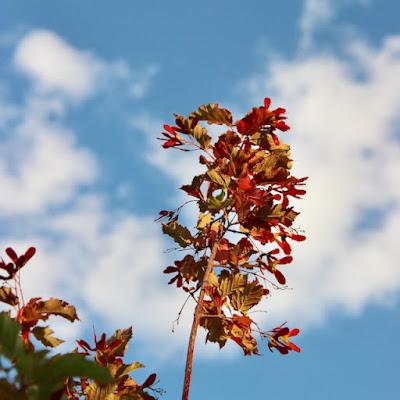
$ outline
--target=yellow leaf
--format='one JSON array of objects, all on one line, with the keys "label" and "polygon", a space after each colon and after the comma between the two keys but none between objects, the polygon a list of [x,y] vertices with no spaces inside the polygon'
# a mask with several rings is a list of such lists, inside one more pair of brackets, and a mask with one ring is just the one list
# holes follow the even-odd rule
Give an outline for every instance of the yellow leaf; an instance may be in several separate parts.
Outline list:
[{"label": "yellow leaf", "polygon": [[209,225],[212,220],[213,217],[212,214],[206,214],[200,213],[199,219],[197,224],[197,228],[199,229],[203,229],[208,225]]}]

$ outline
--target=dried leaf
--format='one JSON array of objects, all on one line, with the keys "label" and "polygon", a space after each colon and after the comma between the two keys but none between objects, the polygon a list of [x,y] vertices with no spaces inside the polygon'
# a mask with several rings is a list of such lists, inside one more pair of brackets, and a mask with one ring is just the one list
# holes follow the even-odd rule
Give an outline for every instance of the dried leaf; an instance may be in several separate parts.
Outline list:
[{"label": "dried leaf", "polygon": [[209,147],[211,141],[211,137],[207,134],[207,129],[198,124],[193,130],[193,136],[199,144],[202,149],[205,149]]},{"label": "dried leaf", "polygon": [[212,169],[207,172],[208,176],[211,181],[224,188],[228,186],[229,186],[230,180],[231,180],[230,176],[227,175],[222,173],[216,169]]},{"label": "dried leaf", "polygon": [[220,275],[219,282],[219,292],[222,297],[230,296],[234,292],[241,290],[247,285],[247,276],[239,273],[231,274],[227,271],[222,271]]},{"label": "dried leaf", "polygon": [[54,315],[60,316],[72,322],[79,319],[77,315],[75,307],[64,301],[59,299],[53,298],[48,299],[50,300],[45,301],[41,301],[37,303],[36,311],[41,314]]},{"label": "dried leaf", "polygon": [[186,227],[182,226],[175,221],[168,224],[163,224],[162,227],[163,233],[169,235],[172,239],[173,237],[174,241],[184,248],[188,246],[193,242],[193,238],[190,232]]},{"label": "dried leaf", "polygon": [[56,347],[61,344],[64,343],[64,340],[59,339],[51,335],[55,332],[52,329],[47,326],[43,327],[39,326],[36,326],[32,331],[32,332],[36,339],[40,341],[44,346],[53,348]]},{"label": "dried leaf", "polygon": [[0,287],[0,301],[2,302],[10,305],[13,306],[17,305],[19,302],[19,300],[17,296],[13,293],[12,289],[6,286],[2,286],[4,287]]},{"label": "dried leaf", "polygon": [[262,297],[265,293],[265,289],[257,281],[253,281],[246,284],[243,291],[235,291],[229,296],[232,307],[236,310],[240,312],[247,313],[249,310],[260,302]]},{"label": "dried leaf", "polygon": [[232,115],[230,111],[224,108],[220,108],[218,104],[214,103],[203,105],[189,115],[190,118],[195,118],[198,120],[202,120],[206,121],[210,124],[219,124],[232,125]]},{"label": "dried leaf", "polygon": [[118,378],[119,378],[125,375],[128,375],[129,373],[141,368],[144,368],[144,365],[138,362],[134,362],[130,364],[124,364],[120,366],[117,370],[115,377]]},{"label": "dried leaf", "polygon": [[200,213],[197,225],[197,228],[201,230],[202,229],[203,229],[210,224],[213,219],[212,213],[211,215],[210,213],[206,214]]}]

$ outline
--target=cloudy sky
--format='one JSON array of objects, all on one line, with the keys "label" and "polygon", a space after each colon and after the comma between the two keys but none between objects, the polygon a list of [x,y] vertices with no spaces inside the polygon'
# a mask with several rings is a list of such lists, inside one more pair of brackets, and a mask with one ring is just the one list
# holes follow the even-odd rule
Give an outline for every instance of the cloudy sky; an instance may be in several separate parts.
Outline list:
[{"label": "cloudy sky", "polygon": [[398,392],[398,348],[395,337],[400,328],[400,247],[400,57],[399,4],[394,0],[343,0],[219,1],[87,1],[3,0],[0,6],[0,248],[11,246],[21,251],[31,244],[39,250],[22,277],[26,296],[59,296],[77,305],[83,323],[72,325],[56,323],[58,335],[70,340],[64,346],[73,348],[73,337],[90,337],[93,322],[98,332],[133,325],[135,337],[128,356],[146,363],[146,374],[157,371],[167,400],[179,398],[191,312],[190,306],[173,334],[170,329],[184,298],[168,285],[161,271],[173,258],[164,252],[170,245],[153,221],[160,209],[174,208],[183,198],[177,189],[198,169],[190,155],[162,151],[156,139],[164,122],[172,122],[172,113],[186,114],[206,102],[217,102],[232,109],[238,118],[268,95],[276,106],[287,107],[291,129],[287,136],[292,148],[296,176],[309,176],[308,195],[297,205],[302,213],[297,225],[306,231],[308,240],[297,245],[288,276],[289,290],[273,292],[258,319],[266,329],[286,321],[303,331],[297,342],[304,352],[284,357],[265,351],[262,357],[245,358],[232,346],[220,352],[212,345],[198,345],[191,399],[288,399],[309,400],[394,398]]}]

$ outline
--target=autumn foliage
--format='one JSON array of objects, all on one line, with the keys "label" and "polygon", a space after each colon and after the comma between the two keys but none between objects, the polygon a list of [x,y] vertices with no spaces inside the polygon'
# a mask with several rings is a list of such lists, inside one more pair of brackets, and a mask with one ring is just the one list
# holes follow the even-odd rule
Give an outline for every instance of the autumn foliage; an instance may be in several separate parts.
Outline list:
[{"label": "autumn foliage", "polygon": [[[98,339],[95,333],[92,346],[83,340],[77,340],[77,347],[69,353],[50,356],[43,348],[55,348],[64,341],[53,336],[53,331],[48,324],[48,319],[53,316],[61,317],[71,322],[79,320],[75,307],[65,301],[54,298],[44,300],[39,297],[33,298],[25,303],[20,282],[20,271],[34,255],[36,251],[34,247],[30,247],[24,254],[18,256],[12,248],[7,248],[6,252],[10,262],[0,259],[0,279],[4,282],[0,288],[0,301],[9,307],[8,311],[0,313],[0,399],[27,400],[58,400],[62,399],[111,400],[127,399],[140,400],[155,400],[149,391],[156,394],[161,391],[153,387],[157,375],[151,374],[141,386],[129,374],[142,366],[139,362],[125,363],[123,359],[132,335],[132,328],[116,330],[110,338],[103,334]],[[40,344],[43,349],[36,349]]]},{"label": "autumn foliage", "polygon": [[[188,293],[197,303],[188,350],[183,398],[188,399],[194,344],[198,325],[206,329],[206,341],[218,343],[221,348],[230,340],[240,346],[245,355],[259,354],[259,344],[255,335],[267,340],[269,349],[276,349],[283,354],[300,350],[290,339],[300,333],[298,329],[290,329],[283,325],[268,331],[262,330],[255,322],[251,313],[260,302],[269,295],[271,287],[286,284],[285,271],[286,265],[292,262],[291,247],[293,242],[303,241],[306,237],[293,226],[298,214],[290,203],[290,198],[299,198],[305,194],[304,185],[306,178],[296,178],[290,174],[292,163],[289,146],[281,141],[277,133],[289,131],[284,108],[270,109],[271,101],[265,97],[264,105],[254,108],[242,118],[234,122],[231,112],[215,104],[204,105],[187,116],[175,115],[175,126],[165,125],[162,140],[164,149],[174,148],[184,151],[199,150],[199,161],[204,167],[204,173],[193,177],[192,182],[180,188],[199,206],[196,230],[191,230],[179,223],[182,206],[174,210],[164,210],[160,212],[163,232],[171,237],[185,254],[163,271],[171,277],[169,282]],[[225,126],[226,131],[213,140],[207,129],[201,122]]]},{"label": "autumn foliage", "polygon": [[[161,139],[164,148],[199,152],[199,162],[205,170],[181,188],[190,198],[175,210],[162,210],[159,216],[163,232],[175,241],[180,255],[176,261],[164,269],[170,283],[197,301],[188,346],[182,400],[188,400],[195,342],[199,325],[206,330],[206,341],[217,343],[221,349],[229,340],[240,347],[245,355],[259,354],[262,345],[283,354],[301,349],[291,340],[300,332],[298,328],[290,329],[285,324],[265,331],[254,319],[254,311],[270,294],[272,288],[285,287],[286,281],[285,272],[292,259],[292,243],[303,241],[306,237],[293,225],[298,214],[291,204],[291,199],[303,197],[306,178],[295,178],[290,172],[292,163],[289,145],[282,142],[277,133],[289,131],[284,108],[271,109],[271,99],[265,98],[263,106],[254,108],[241,119],[234,121],[230,111],[215,104],[203,105],[187,116],[175,115],[175,125],[164,125]],[[58,298],[43,299],[37,296],[25,302],[20,282],[20,272],[35,254],[35,248],[30,247],[20,256],[10,247],[5,250],[9,261],[0,260],[0,301],[7,309],[0,313],[0,399],[33,400],[51,399],[88,400],[154,400],[161,390],[156,387],[156,374],[150,374],[141,385],[130,374],[144,365],[138,362],[126,362],[124,358],[132,333],[132,328],[118,329],[110,336],[93,332],[93,339],[89,341],[79,339],[70,353],[54,354],[44,349],[58,347],[64,341],[54,336],[48,318],[55,316],[74,322],[79,320],[75,307]],[[181,224],[180,217],[184,204],[196,203],[198,211],[196,228],[190,229]],[[213,137],[204,124],[222,126],[223,133]]]}]

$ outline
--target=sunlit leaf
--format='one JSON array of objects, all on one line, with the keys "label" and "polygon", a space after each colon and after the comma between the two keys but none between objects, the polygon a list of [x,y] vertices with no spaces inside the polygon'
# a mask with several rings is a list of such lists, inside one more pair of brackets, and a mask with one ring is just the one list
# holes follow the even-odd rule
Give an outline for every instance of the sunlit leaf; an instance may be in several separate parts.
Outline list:
[{"label": "sunlit leaf", "polygon": [[37,327],[33,328],[32,332],[36,339],[40,341],[44,346],[49,347],[56,347],[64,342],[64,340],[59,339],[51,335],[55,332],[47,326],[45,327],[35,326]]},{"label": "sunlit leaf", "polygon": [[2,286],[4,287],[0,287],[0,301],[2,302],[10,305],[13,306],[17,305],[19,302],[19,300],[17,296],[13,293],[12,289],[6,286]]},{"label": "sunlit leaf", "polygon": [[199,107],[196,111],[192,112],[189,116],[191,118],[195,118],[199,120],[204,120],[211,124],[220,124],[231,125],[232,121],[232,115],[230,111],[224,108],[220,108],[218,104],[210,103],[211,104],[206,104]]},{"label": "sunlit leaf", "polygon": [[184,248],[188,246],[193,242],[193,238],[189,230],[185,227],[181,225],[174,221],[168,224],[164,224],[162,225],[163,233],[167,234],[168,235],[177,243],[182,247]]}]

